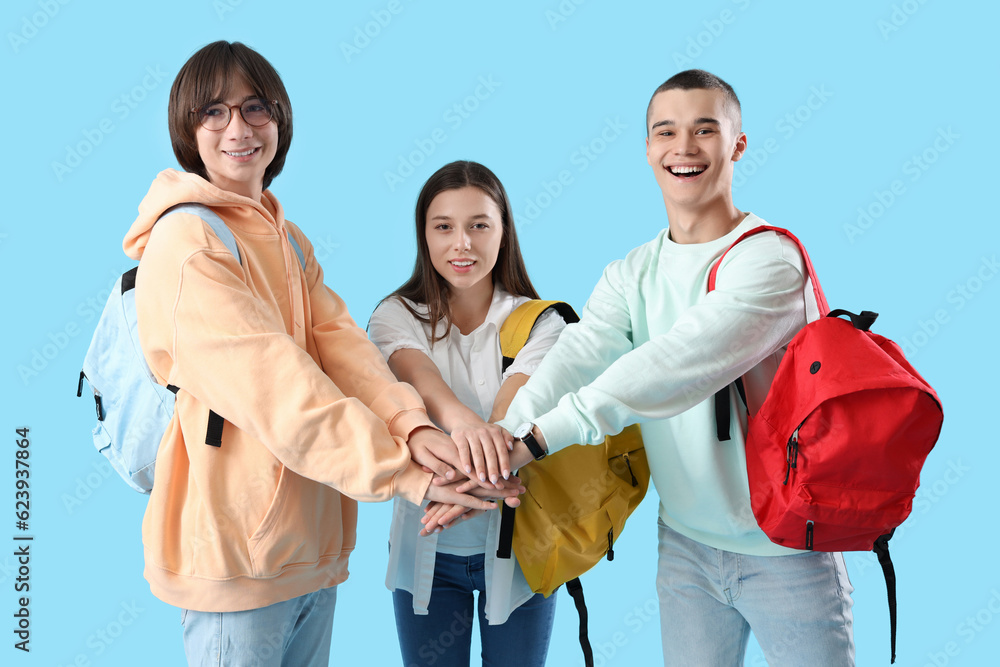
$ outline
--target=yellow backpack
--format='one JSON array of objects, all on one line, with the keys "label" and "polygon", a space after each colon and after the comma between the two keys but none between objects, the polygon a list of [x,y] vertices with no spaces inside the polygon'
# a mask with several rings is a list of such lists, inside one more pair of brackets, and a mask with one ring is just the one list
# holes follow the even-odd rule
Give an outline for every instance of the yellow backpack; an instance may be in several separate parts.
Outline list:
[{"label": "yellow backpack", "polygon": [[[527,489],[517,510],[504,506],[497,557],[509,558],[512,547],[529,586],[547,597],[564,582],[575,599],[574,589],[579,589],[578,577],[604,558],[613,559],[613,546],[630,514],[637,507],[647,491],[650,473],[639,425],[626,427],[619,435],[606,437],[603,445],[572,445],[522,468],[517,472]],[[552,307],[569,323],[580,320],[570,306],[564,302],[533,300],[520,305],[502,325],[499,334],[504,371],[525,343],[538,317]]]}]

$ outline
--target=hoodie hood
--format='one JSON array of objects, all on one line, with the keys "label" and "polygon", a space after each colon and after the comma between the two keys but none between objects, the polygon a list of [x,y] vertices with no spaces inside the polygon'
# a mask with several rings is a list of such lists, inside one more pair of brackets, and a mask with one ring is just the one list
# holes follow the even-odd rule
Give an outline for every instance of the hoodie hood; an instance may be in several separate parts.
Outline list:
[{"label": "hoodie hood", "polygon": [[135,260],[140,260],[147,244],[153,226],[166,210],[178,204],[187,203],[197,203],[211,207],[224,219],[227,225],[252,233],[262,234],[283,232],[284,222],[282,207],[269,190],[264,192],[259,202],[216,187],[202,177],[191,173],[168,169],[159,173],[138,208],[140,213],[123,239],[123,248],[126,255]]}]

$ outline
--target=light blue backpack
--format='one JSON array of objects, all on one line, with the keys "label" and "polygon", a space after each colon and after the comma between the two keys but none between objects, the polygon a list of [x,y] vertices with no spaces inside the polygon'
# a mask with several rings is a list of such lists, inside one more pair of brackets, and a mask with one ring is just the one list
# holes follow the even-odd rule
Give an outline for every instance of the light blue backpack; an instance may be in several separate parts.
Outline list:
[{"label": "light blue backpack", "polygon": [[[98,422],[93,431],[94,445],[126,482],[138,492],[149,494],[153,485],[156,455],[163,435],[173,415],[177,387],[160,385],[153,376],[140,347],[137,326],[134,290],[137,271],[137,266],[123,274],[116,283],[99,320],[79,376],[77,396],[82,396],[83,380],[87,380],[93,391]],[[242,259],[234,236],[221,218],[202,204],[180,204],[166,211],[159,220],[178,212],[193,214],[201,218],[241,263]],[[210,411],[206,445],[220,447],[224,419]],[[305,271],[304,254],[293,237],[287,236]]]}]

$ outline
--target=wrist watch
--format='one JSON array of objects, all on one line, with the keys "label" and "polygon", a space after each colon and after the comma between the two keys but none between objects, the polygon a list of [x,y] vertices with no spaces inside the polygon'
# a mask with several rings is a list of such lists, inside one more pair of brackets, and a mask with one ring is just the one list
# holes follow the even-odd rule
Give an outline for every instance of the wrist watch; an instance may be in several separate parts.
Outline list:
[{"label": "wrist watch", "polygon": [[545,458],[547,453],[539,444],[532,432],[534,425],[530,422],[525,422],[518,427],[512,435],[524,443],[536,461]]}]

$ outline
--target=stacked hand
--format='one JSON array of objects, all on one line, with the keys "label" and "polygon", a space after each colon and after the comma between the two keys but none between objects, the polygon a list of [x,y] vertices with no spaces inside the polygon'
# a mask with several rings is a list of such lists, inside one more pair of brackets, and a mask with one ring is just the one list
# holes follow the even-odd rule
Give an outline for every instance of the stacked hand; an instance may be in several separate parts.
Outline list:
[{"label": "stacked hand", "polygon": [[[449,527],[454,521],[472,518],[480,513],[479,508],[470,508],[468,503],[453,503],[431,501],[425,508],[425,515],[420,521],[425,525],[419,534],[425,536]],[[517,496],[525,490],[518,477],[511,474],[506,482],[509,488],[491,492],[481,483],[473,479],[463,479],[452,482],[436,476],[431,485],[448,485],[456,494],[470,494],[478,496],[485,493],[489,497],[502,497],[508,506],[517,507],[520,502]],[[510,465],[515,470],[531,462],[534,458],[522,441],[514,440],[509,456]],[[540,439],[540,433],[536,433],[536,438]],[[512,492],[517,488],[517,494]],[[541,443],[545,447],[543,439]],[[501,429],[506,434],[506,430]]]},{"label": "stacked hand", "polygon": [[[510,452],[515,449],[513,437],[504,429],[494,424],[481,422],[459,424],[453,430],[450,438],[440,431],[429,427],[418,428],[408,437],[412,459],[435,476],[425,498],[430,501],[425,509],[424,528],[420,534],[427,535],[445,528],[458,518],[468,519],[487,509],[497,508],[495,503],[484,499],[501,497],[511,508],[520,504],[517,496],[525,490],[518,478],[510,474],[511,466]],[[519,459],[524,459],[523,452],[518,451]],[[524,444],[518,442],[521,450]],[[525,460],[531,460],[530,453]]]}]

